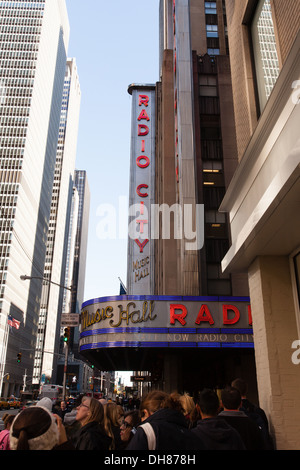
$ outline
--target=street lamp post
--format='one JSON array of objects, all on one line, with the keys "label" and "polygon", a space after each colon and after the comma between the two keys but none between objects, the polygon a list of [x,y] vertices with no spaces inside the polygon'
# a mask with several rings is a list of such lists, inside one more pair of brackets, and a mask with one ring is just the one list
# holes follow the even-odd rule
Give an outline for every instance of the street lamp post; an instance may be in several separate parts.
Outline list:
[{"label": "street lamp post", "polygon": [[[73,287],[68,287],[55,282],[42,276],[33,276],[21,275],[20,278],[22,280],[28,280],[37,279],[45,281],[55,285],[59,287],[70,291],[71,292],[73,291]],[[64,343],[65,353],[64,371],[63,378],[63,399],[65,399],[66,395],[66,381],[67,373],[68,359],[69,347],[69,343],[68,341]],[[70,306],[70,311],[71,309],[71,304]]]}]

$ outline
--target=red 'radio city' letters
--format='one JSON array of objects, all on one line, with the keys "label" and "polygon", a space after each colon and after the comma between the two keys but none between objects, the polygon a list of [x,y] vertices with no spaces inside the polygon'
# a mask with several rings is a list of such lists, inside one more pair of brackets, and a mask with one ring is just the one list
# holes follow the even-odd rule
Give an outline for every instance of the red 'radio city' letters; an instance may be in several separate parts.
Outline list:
[{"label": "red 'radio city' letters", "polygon": [[148,107],[149,99],[150,98],[146,95],[139,95],[139,106],[144,105],[146,106],[144,107]]},{"label": "red 'radio city' letters", "polygon": [[140,121],[144,119],[148,121],[150,121],[150,119],[146,111],[147,110],[142,110],[138,118],[138,121]]},{"label": "red 'radio city' letters", "polygon": [[[174,325],[177,320],[183,327],[187,323],[185,319],[187,317],[188,313],[186,306],[182,304],[170,304],[170,324]],[[235,324],[239,321],[240,317],[240,313],[237,307],[233,305],[226,305],[222,305],[223,321],[223,325],[231,325]],[[213,317],[207,305],[206,304],[202,304],[194,324],[199,325],[204,322],[213,325],[214,321]],[[252,326],[251,306],[248,304],[248,321],[250,326]],[[229,311],[234,314],[233,318],[229,318]]]},{"label": "red 'radio city' letters", "polygon": [[[142,154],[136,158],[136,164],[139,168],[144,169],[148,168],[150,164],[150,160],[148,156]],[[142,183],[137,186],[136,191],[137,195],[141,198],[147,198],[149,195],[147,189],[149,188],[148,184]],[[138,124],[138,136],[143,137],[149,134],[150,128],[145,124]],[[149,96],[145,95],[139,95],[138,105],[148,107],[149,103]],[[138,122],[144,120],[148,122],[151,121],[147,113],[146,109],[142,109],[137,119]],[[139,247],[141,253],[143,253],[144,248],[150,240],[146,239],[141,242],[139,239],[135,239],[135,241]],[[144,224],[148,224],[148,220],[144,219],[139,219],[135,222],[140,225],[140,233],[144,233]],[[141,152],[144,153],[145,151],[145,140],[141,140]],[[144,202],[141,201],[141,208],[140,215],[144,215]]]}]

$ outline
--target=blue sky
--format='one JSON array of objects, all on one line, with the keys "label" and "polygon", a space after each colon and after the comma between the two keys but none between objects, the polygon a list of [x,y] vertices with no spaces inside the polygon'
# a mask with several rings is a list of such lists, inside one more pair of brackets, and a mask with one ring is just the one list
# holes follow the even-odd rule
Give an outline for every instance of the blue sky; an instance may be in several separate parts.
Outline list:
[{"label": "blue sky", "polygon": [[159,7],[159,0],[116,0],[112,1],[96,0],[66,0],[70,25],[70,38],[68,56],[76,58],[82,94],[77,153],[76,168],[86,170],[91,194],[90,216],[84,300],[100,297],[119,294],[119,276],[126,285],[127,257],[127,238],[117,233],[116,239],[99,239],[96,229],[102,218],[96,213],[101,204],[112,204],[116,209],[116,215],[119,216],[119,198],[128,198],[131,120],[131,97],[126,90],[131,83],[156,83],[159,79],[159,31],[158,19]]}]

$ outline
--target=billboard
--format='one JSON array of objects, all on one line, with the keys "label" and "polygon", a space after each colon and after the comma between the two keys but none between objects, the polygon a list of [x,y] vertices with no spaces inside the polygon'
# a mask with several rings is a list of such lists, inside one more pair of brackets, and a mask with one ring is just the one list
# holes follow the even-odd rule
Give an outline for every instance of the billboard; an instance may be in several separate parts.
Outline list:
[{"label": "billboard", "polygon": [[253,348],[253,338],[252,321],[250,301],[248,297],[192,297],[170,296],[128,296],[108,297],[90,300],[82,305],[81,317],[80,352],[99,348],[154,347],[161,348],[188,347],[192,348],[207,347],[241,347]]}]

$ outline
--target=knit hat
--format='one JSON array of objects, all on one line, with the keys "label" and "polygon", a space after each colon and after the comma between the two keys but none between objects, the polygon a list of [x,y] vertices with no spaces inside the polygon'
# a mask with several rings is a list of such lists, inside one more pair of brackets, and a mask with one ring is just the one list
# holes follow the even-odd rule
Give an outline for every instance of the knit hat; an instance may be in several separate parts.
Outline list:
[{"label": "knit hat", "polygon": [[12,424],[10,431],[10,446],[11,450],[17,450],[19,442],[22,437],[22,441],[28,446],[29,450],[52,450],[58,443],[59,438],[57,425],[54,417],[50,411],[46,408],[41,406],[33,406],[22,411],[17,415]]},{"label": "knit hat", "polygon": [[51,412],[52,412],[53,405],[52,400],[48,397],[44,397],[38,402],[37,406],[41,407],[46,408]]}]

